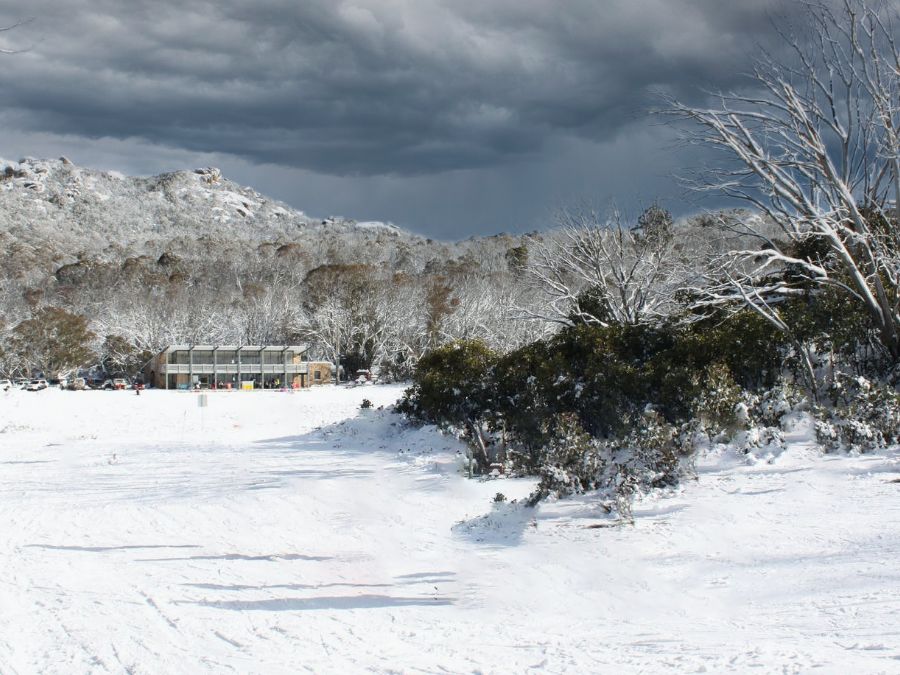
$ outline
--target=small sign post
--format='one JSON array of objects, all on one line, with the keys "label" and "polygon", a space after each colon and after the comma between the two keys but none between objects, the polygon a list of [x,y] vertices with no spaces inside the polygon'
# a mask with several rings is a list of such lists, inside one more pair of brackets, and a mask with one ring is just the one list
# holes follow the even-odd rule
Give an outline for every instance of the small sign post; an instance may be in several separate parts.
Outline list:
[{"label": "small sign post", "polygon": [[198,396],[198,406],[200,409],[200,420],[201,432],[205,432],[205,409],[208,405],[208,399],[206,393],[200,393]]}]

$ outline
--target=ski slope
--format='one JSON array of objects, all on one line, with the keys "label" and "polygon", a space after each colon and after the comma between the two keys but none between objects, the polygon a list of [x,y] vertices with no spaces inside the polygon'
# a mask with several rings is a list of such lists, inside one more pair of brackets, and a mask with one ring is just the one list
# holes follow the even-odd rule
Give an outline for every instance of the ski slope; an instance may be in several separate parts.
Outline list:
[{"label": "ski slope", "polygon": [[635,506],[635,525],[614,527],[589,497],[546,504],[535,510],[491,502],[497,491],[516,499],[531,491],[525,480],[469,481],[458,475],[458,442],[431,429],[408,429],[388,410],[359,410],[364,396],[380,407],[398,398],[401,387],[379,386],[297,392],[216,392],[199,408],[197,394],[170,392],[0,392],[0,673],[343,673],[372,672],[437,673],[751,672],[900,673],[900,459],[898,455],[821,457],[798,430],[789,451],[767,462],[726,455],[701,460],[698,480],[672,492],[653,495]]}]

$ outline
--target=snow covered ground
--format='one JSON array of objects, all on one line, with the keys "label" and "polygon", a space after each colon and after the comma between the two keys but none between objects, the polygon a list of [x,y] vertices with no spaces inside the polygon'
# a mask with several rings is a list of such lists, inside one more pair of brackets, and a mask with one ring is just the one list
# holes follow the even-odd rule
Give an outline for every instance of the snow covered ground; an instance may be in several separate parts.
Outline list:
[{"label": "snow covered ground", "polygon": [[770,464],[726,456],[701,461],[699,481],[635,505],[635,526],[611,527],[589,498],[557,502],[532,510],[490,504],[495,492],[522,498],[531,488],[529,481],[468,481],[456,474],[456,442],[429,429],[404,429],[390,412],[358,408],[364,396],[380,407],[398,398],[399,386],[298,392],[212,393],[202,409],[195,394],[170,392],[8,392],[0,398],[0,673],[403,672],[760,672],[900,673],[900,459],[897,455],[825,458],[799,441]]}]

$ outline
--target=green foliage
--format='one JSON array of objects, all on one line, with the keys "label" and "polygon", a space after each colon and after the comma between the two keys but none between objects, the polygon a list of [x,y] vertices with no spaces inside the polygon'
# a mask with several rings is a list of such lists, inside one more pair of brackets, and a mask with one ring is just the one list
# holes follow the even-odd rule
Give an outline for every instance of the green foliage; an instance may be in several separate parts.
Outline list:
[{"label": "green foliage", "polygon": [[516,276],[520,276],[525,270],[527,266],[529,258],[529,252],[526,244],[508,248],[505,254],[505,259],[507,264],[508,270]]},{"label": "green foliage", "polygon": [[[739,371],[750,385],[778,372],[782,337],[750,313],[740,313],[730,321],[686,326],[574,325],[551,337],[498,357],[480,342],[458,342],[435,350],[421,359],[400,410],[424,420],[463,431],[474,447],[483,446],[482,427],[502,435],[512,471],[541,476],[532,503],[551,495],[575,494],[589,489],[608,488],[624,501],[638,489],[672,484],[683,474],[682,457],[694,447],[682,437],[679,424],[687,428],[689,437],[701,431],[710,435],[738,428],[737,408],[743,389],[732,369]],[[625,502],[616,507],[624,514]]]},{"label": "green foliage", "polygon": [[738,385],[748,389],[759,389],[771,386],[778,380],[782,373],[785,351],[789,343],[787,336],[775,329],[768,321],[752,310],[745,309],[726,318],[714,317],[693,324],[681,334],[672,357],[673,361],[697,367],[697,372],[713,364],[720,364],[728,370]]},{"label": "green foliage", "polygon": [[517,470],[527,473],[534,473],[540,466],[542,449],[548,440],[548,428],[546,420],[551,419],[558,409],[558,398],[565,395],[568,383],[560,376],[564,371],[564,365],[559,355],[555,353],[547,342],[538,341],[499,358],[494,368],[491,385],[493,389],[494,417],[500,420],[505,429],[509,429],[516,442],[507,452]]},{"label": "green foliage", "polygon": [[607,436],[625,433],[633,420],[651,403],[669,423],[683,422],[701,413],[710,425],[724,428],[732,423],[731,415],[741,389],[761,386],[775,380],[780,370],[783,337],[748,311],[716,325],[695,324],[687,327],[665,326],[661,327],[614,325],[606,327],[580,325],[568,328],[546,341],[538,342],[503,356],[494,372],[496,413],[525,448],[530,468],[538,461],[535,452],[548,441],[540,421],[561,413],[575,413],[585,430],[593,436]]},{"label": "green foliage", "polygon": [[631,426],[631,430],[620,443],[625,450],[619,462],[617,485],[631,495],[644,487],[663,487],[676,485],[681,478],[681,454],[676,440],[677,430],[675,426],[667,422],[656,410],[648,406]]},{"label": "green foliage", "polygon": [[595,286],[584,290],[576,297],[573,310],[568,317],[569,321],[574,325],[585,324],[584,316],[589,316],[599,322],[605,323],[609,323],[612,317],[608,301],[602,289]]},{"label": "green foliage", "polygon": [[32,318],[23,321],[14,328],[11,340],[11,348],[21,362],[33,370],[42,372],[47,378],[70,372],[80,367],[91,365],[97,358],[90,346],[96,335],[88,330],[86,318],[56,307],[46,307],[35,312]]},{"label": "green foliage", "polygon": [[484,433],[484,426],[493,420],[492,403],[495,392],[491,386],[492,379],[491,374],[498,360],[498,355],[479,340],[461,340],[438,348],[424,356],[419,362],[413,378],[413,386],[405,392],[404,397],[398,405],[398,410],[414,418],[455,430],[468,440],[477,455],[476,471],[486,470],[492,459],[489,453]]},{"label": "green foliage", "polygon": [[781,380],[773,386],[756,393],[744,392],[741,405],[744,409],[741,413],[745,423],[755,426],[781,428],[785,427],[785,417],[794,410],[806,410],[809,406],[808,400],[802,389],[787,381]]},{"label": "green foliage", "polygon": [[639,217],[636,229],[644,240],[651,245],[664,242],[670,239],[673,235],[673,231],[674,221],[670,212],[657,203],[654,203],[643,211]]},{"label": "green foliage", "polygon": [[462,340],[440,347],[425,355],[419,362],[413,378],[413,386],[407,390],[399,406],[400,411],[422,420],[442,426],[453,426],[463,429],[488,419],[493,393],[489,385],[491,372],[497,362],[497,355],[480,340]]},{"label": "green foliage", "polygon": [[[417,364],[413,385],[400,408],[430,422],[465,430],[471,442],[484,448],[483,428],[502,439],[511,471],[540,477],[530,504],[552,495],[565,496],[592,490],[605,491],[613,500],[611,507],[627,518],[631,496],[644,489],[674,485],[686,474],[696,448],[727,436],[749,453],[775,456],[784,446],[785,416],[804,405],[809,394],[790,382],[798,381],[797,344],[826,359],[885,372],[884,351],[876,359],[866,346],[879,343],[870,319],[841,288],[808,287],[800,275],[790,284],[801,293],[776,305],[789,330],[784,332],[750,308],[727,314],[712,310],[684,321],[653,325],[587,324],[573,314],[572,323],[554,335],[499,356],[479,342],[459,342],[432,351]],[[900,395],[888,388],[862,384],[860,379],[826,413],[820,408],[817,434],[828,448],[870,449],[898,442],[900,435]],[[579,308],[604,322],[608,317],[606,300],[595,289],[586,289],[577,300]],[[825,254],[813,239],[793,254],[813,261]],[[779,272],[787,277],[795,272],[789,269]]]},{"label": "green foliage", "polygon": [[694,384],[700,392],[694,400],[692,416],[701,429],[712,436],[722,432],[735,430],[739,422],[737,410],[742,400],[742,389],[735,382],[730,370],[723,363],[714,363],[698,376],[701,381]]},{"label": "green foliage", "polygon": [[[546,473],[550,493],[567,480],[576,489],[584,483],[562,478],[558,469],[570,474],[565,454],[567,446],[559,440],[582,438],[572,431],[576,427],[592,439],[621,439],[647,425],[648,405],[660,422],[651,428],[679,425],[696,418],[704,432],[713,434],[736,427],[735,409],[744,387],[758,385],[779,373],[783,337],[749,311],[717,324],[703,322],[685,327],[633,325],[590,326],[582,324],[568,327],[549,339],[536,342],[499,357],[479,342],[458,342],[433,351],[418,362],[412,386],[400,409],[423,420],[468,431],[469,440],[479,441],[481,425],[502,434],[512,469],[523,474]],[[650,449],[643,436],[629,439],[633,447]],[[664,445],[672,447],[671,438]]]},{"label": "green foliage", "polygon": [[871,317],[849,293],[842,289],[829,287],[821,290],[815,294],[786,304],[782,311],[786,321],[792,326],[799,339],[815,346],[818,351],[823,353],[832,352],[844,362],[861,372],[875,373],[881,371],[890,359],[882,349],[870,349],[869,346],[881,346]]},{"label": "green foliage", "polygon": [[459,300],[452,297],[453,289],[445,277],[437,276],[431,278],[425,290],[425,326],[428,338],[428,344],[433,347],[440,343],[441,329],[447,317],[455,311],[459,304]]},{"label": "green foliage", "polygon": [[621,437],[606,440],[595,438],[586,432],[574,414],[562,414],[553,418],[542,464],[538,473],[540,481],[527,502],[532,506],[550,496],[565,497],[593,490],[602,490],[610,500],[607,506],[608,511],[616,510],[622,519],[631,520],[631,498],[641,490],[676,485],[685,473],[682,453],[676,441],[677,429],[649,407],[630,423],[630,431]]}]

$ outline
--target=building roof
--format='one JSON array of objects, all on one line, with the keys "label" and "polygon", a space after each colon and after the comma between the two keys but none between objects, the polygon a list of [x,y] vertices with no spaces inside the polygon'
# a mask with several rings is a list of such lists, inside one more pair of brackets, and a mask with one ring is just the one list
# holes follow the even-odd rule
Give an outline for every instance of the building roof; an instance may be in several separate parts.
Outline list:
[{"label": "building roof", "polygon": [[192,350],[197,351],[236,350],[247,351],[283,351],[306,352],[308,349],[307,345],[212,345],[190,344],[177,344],[175,345],[169,345],[160,350],[159,354],[169,353],[175,351],[187,351]]}]

